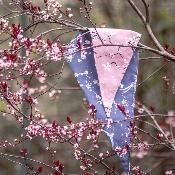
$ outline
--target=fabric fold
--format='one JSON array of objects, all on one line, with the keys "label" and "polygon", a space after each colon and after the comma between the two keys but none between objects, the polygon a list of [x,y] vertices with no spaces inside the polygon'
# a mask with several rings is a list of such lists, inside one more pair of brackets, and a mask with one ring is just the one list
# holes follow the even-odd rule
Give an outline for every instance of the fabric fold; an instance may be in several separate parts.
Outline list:
[{"label": "fabric fold", "polygon": [[89,29],[92,39],[92,43],[94,51],[94,55],[95,63],[99,80],[100,87],[103,104],[105,108],[106,108],[108,112],[111,111],[112,105],[113,104],[116,93],[120,85],[127,68],[131,60],[134,51],[134,47],[136,47],[138,42],[140,38],[140,34],[137,33],[132,31],[127,30],[115,29],[107,29],[103,28],[97,29],[91,28],[93,29]]}]

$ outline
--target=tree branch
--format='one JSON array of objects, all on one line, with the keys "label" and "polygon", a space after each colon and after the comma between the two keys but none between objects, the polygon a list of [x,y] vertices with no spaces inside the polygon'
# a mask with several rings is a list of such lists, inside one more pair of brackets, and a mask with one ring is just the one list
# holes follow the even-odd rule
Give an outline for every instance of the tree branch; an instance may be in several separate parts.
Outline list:
[{"label": "tree branch", "polygon": [[[144,4],[146,13],[146,18],[137,6],[133,0],[128,0],[128,2],[140,18],[142,21],[149,36],[158,50],[153,49],[147,46],[145,46],[143,47],[148,49],[147,50],[151,51],[162,56],[163,56],[169,60],[175,62],[175,56],[169,53],[165,50],[157,39],[153,32],[151,27],[149,23],[149,12],[148,5],[147,5],[145,0],[142,0],[143,4]],[[141,43],[140,46],[143,46]]]}]

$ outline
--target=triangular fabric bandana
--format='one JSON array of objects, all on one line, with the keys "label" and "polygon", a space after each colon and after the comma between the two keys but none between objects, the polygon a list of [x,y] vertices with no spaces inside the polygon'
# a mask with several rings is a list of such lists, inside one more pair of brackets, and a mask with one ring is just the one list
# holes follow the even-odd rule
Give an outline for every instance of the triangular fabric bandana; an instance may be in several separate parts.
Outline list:
[{"label": "triangular fabric bandana", "polygon": [[80,32],[74,40],[72,40],[65,52],[65,57],[70,65],[78,82],[90,104],[95,105],[97,112],[96,117],[101,120],[111,119],[115,122],[110,126],[105,125],[104,131],[110,139],[113,149],[120,151],[127,150],[127,151],[120,154],[121,164],[128,175],[130,170],[129,151],[127,148],[131,141],[130,124],[134,116],[134,106],[136,86],[138,67],[138,52],[137,45],[141,36],[139,33],[133,31],[117,29],[99,28],[91,28],[86,32]]}]

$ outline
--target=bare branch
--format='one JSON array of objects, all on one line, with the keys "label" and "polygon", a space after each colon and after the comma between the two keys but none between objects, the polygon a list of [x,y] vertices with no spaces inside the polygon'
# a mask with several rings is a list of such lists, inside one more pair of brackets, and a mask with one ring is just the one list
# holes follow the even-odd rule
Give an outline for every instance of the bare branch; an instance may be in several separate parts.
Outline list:
[{"label": "bare branch", "polygon": [[141,0],[144,5],[146,14],[146,21],[148,24],[150,19],[149,18],[150,14],[149,16],[149,11],[148,7],[149,7],[145,0]]},{"label": "bare branch", "polygon": [[[129,3],[134,10],[138,15],[142,21],[149,36],[157,48],[159,50],[166,53],[167,54],[163,47],[162,47],[160,43],[155,36],[153,32],[149,23],[149,20],[147,19],[149,16],[148,8],[146,2],[143,0],[141,1],[144,3],[146,10],[146,19],[145,17],[142,12],[141,12],[137,6],[134,2],[133,0],[128,0]],[[174,60],[175,58],[175,57],[173,58]]]}]

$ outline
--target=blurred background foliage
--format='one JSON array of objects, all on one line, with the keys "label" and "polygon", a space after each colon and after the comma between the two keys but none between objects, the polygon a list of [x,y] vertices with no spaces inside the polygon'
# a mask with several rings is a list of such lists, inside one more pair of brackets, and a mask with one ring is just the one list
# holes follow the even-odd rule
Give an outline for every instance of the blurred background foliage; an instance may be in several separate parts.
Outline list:
[{"label": "blurred background foliage", "polygon": [[[166,114],[171,111],[175,112],[175,64],[171,62],[167,62],[162,58],[149,59],[149,57],[157,57],[157,55],[144,51],[140,51],[139,76],[138,75],[137,99],[145,104],[146,106],[154,108],[156,113],[161,113]],[[142,34],[141,43],[151,46],[153,45],[140,20],[128,3],[127,0],[94,0],[91,14],[91,18],[94,24],[99,27],[104,26],[111,28],[118,28],[134,30]],[[86,105],[82,91],[78,90],[63,90],[58,94],[58,98],[50,100],[48,93],[40,97],[38,103],[40,111],[51,121],[55,120],[62,124],[66,124],[66,116],[71,116],[74,122],[85,120],[88,115]],[[150,5],[150,11],[151,25],[156,36],[161,43],[169,43],[171,47],[175,47],[175,0],[146,0]],[[167,149],[161,146],[153,149],[152,152],[141,159],[132,156],[132,165],[139,165],[143,171],[149,170],[155,162],[161,162],[159,165],[154,167],[149,174],[156,175],[163,175],[166,169],[170,167],[175,169],[175,161],[169,157],[164,160],[160,153],[167,153]],[[65,167],[66,174],[82,174],[77,162],[73,159],[72,149],[69,145],[63,144],[50,144],[57,152],[54,159],[59,159],[64,165]],[[0,139],[8,138],[8,140],[12,139],[20,135],[21,128],[17,126],[13,119],[0,116]],[[49,153],[45,153],[46,142],[42,139],[36,138],[29,143],[30,156],[35,159],[51,163],[51,159],[48,159]],[[57,82],[56,86],[58,89],[64,87],[77,87],[78,85],[70,69],[66,63],[63,70],[62,78],[52,77],[48,80],[51,84]],[[79,12],[80,4],[79,0],[59,0],[64,6],[72,8],[75,20],[82,25],[92,27],[92,24]],[[9,175],[13,174],[20,175],[24,174],[19,165],[16,165],[0,157],[0,175]],[[44,68],[50,74],[60,71],[63,61],[55,62]],[[54,25],[48,24],[41,24],[37,26],[34,34],[35,36],[41,32],[55,27]],[[100,152],[111,148],[105,136],[100,136],[104,139],[100,139]],[[67,43],[75,36],[75,32],[60,38],[62,43]],[[114,166],[121,172],[118,161],[114,157],[107,161],[110,165]],[[155,132],[144,123],[137,123],[143,129],[150,132]],[[54,32],[44,37],[52,40],[58,33]],[[19,154],[18,149],[6,149],[5,152]],[[0,15],[4,15],[7,11],[2,4],[0,7]],[[86,149],[91,149],[91,143],[84,142],[82,146]],[[140,8],[144,11],[141,1],[137,0],[136,2]],[[32,85],[33,88],[38,87],[38,82],[33,80]],[[43,1],[41,0],[33,0],[34,3],[42,5]],[[163,77],[167,77],[170,83],[167,87]],[[11,22],[19,23],[21,19],[17,17]],[[4,109],[5,105],[0,101],[0,110]],[[165,119],[160,119],[160,123],[165,121]],[[26,23],[29,23],[29,19],[26,18]],[[99,168],[102,174],[103,168]],[[6,4],[9,1],[2,1]],[[30,36],[30,31],[26,34]],[[20,144],[18,148],[22,147]]]}]

